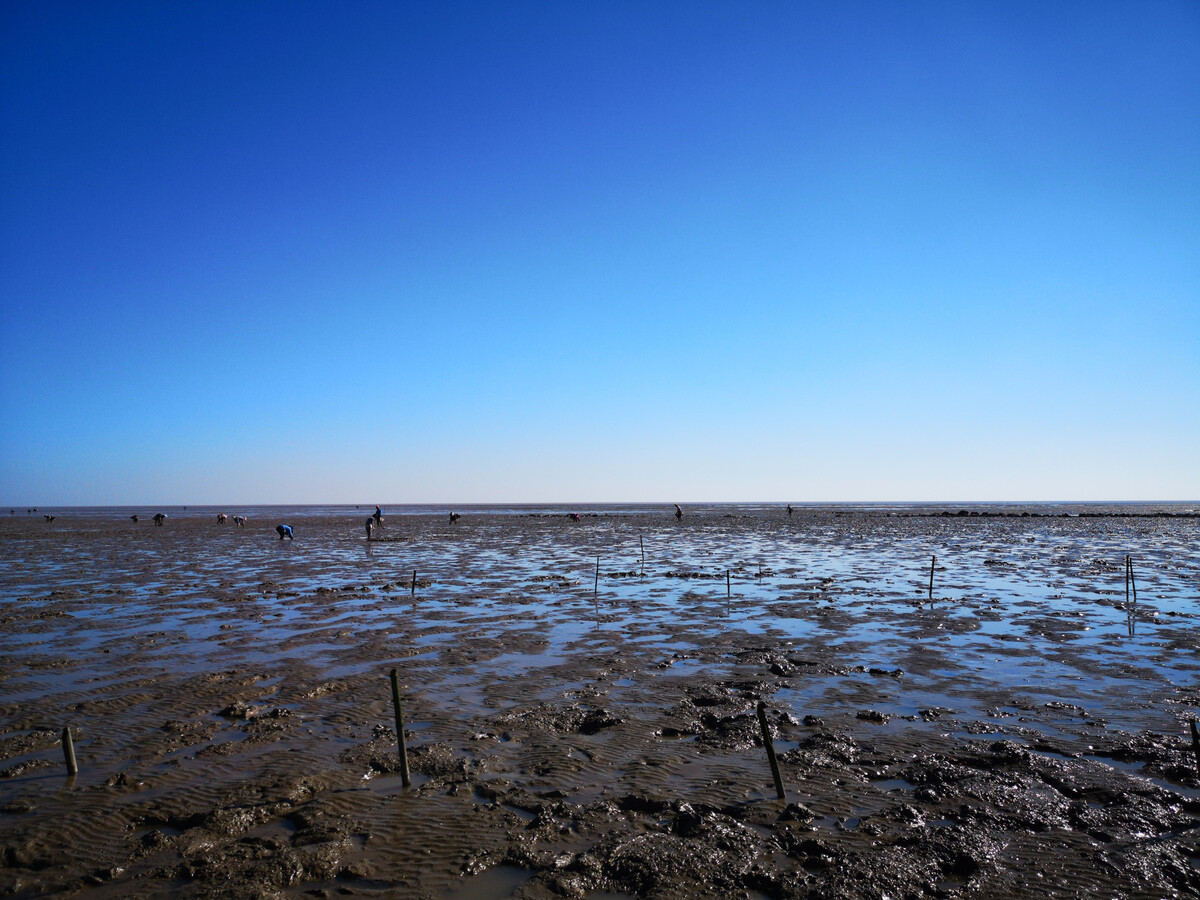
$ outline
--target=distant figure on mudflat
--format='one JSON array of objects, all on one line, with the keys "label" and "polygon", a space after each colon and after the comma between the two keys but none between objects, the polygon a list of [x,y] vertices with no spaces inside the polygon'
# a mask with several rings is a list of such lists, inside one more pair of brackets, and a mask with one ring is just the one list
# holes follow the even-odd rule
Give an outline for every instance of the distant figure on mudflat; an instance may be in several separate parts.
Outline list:
[{"label": "distant figure on mudflat", "polygon": [[290,540],[295,540],[291,526],[285,524],[281,524],[277,526],[276,530],[279,535],[279,539],[282,541],[285,537]]},{"label": "distant figure on mudflat", "polygon": [[681,520],[683,516],[683,512],[678,503],[674,504],[675,511],[674,515],[677,520]]},{"label": "distant figure on mudflat", "polygon": [[367,518],[365,523],[366,537],[368,541],[372,540],[372,532],[375,525],[375,520],[373,516]]},{"label": "distant figure on mudflat", "polygon": [[227,514],[223,513],[219,513],[217,517],[218,524],[224,524],[227,522],[228,518]]},{"label": "distant figure on mudflat", "polygon": [[235,526],[239,528],[244,528],[248,518],[244,515],[236,515],[234,519]]},{"label": "distant figure on mudflat", "polygon": [[139,516],[136,514],[134,514],[130,516],[131,521],[135,522],[136,524],[139,520]]},{"label": "distant figure on mudflat", "polygon": [[167,517],[165,514],[160,513],[156,513],[153,518],[155,526],[161,527]]},{"label": "distant figure on mudflat", "polygon": [[451,511],[449,515],[449,520],[451,525],[455,525],[462,516],[456,512]]},{"label": "distant figure on mudflat", "polygon": [[787,506],[787,514],[790,518],[792,516],[794,511],[793,508],[790,503]]},{"label": "distant figure on mudflat", "polygon": [[577,522],[580,521],[580,517],[578,513],[572,511],[569,515],[572,520]]},{"label": "distant figure on mudflat", "polygon": [[54,515],[44,514],[44,518],[46,522],[52,522],[56,518]]},{"label": "distant figure on mudflat", "polygon": [[374,519],[376,526],[382,525],[382,519],[383,519],[381,507],[378,505],[376,505],[375,510],[372,517]]}]

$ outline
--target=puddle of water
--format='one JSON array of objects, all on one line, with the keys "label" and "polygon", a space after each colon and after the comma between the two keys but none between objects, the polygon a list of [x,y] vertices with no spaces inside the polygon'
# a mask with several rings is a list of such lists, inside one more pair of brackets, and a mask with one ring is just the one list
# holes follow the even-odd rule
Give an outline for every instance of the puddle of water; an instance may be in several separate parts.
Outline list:
[{"label": "puddle of water", "polygon": [[513,895],[518,888],[533,877],[534,871],[508,865],[500,865],[476,875],[466,878],[444,895],[444,900],[503,900]]},{"label": "puddle of water", "polygon": [[915,790],[915,786],[906,780],[899,778],[893,778],[874,781],[872,783],[876,788],[882,791],[887,792],[911,791]]}]

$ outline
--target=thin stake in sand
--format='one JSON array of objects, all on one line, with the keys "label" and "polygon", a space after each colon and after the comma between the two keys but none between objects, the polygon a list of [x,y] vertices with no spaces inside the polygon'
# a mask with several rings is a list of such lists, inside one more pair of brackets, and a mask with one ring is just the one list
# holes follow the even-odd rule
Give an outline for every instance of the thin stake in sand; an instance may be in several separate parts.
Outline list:
[{"label": "thin stake in sand", "polygon": [[397,669],[393,668],[390,672],[390,677],[397,735],[398,735],[398,752],[401,771],[402,785],[407,788],[411,784],[407,757],[403,715],[400,694]]},{"label": "thin stake in sand", "polygon": [[782,801],[786,799],[785,793],[782,781],[766,715],[766,704],[760,700],[757,705],[757,714],[768,759],[778,799]]},{"label": "thin stake in sand", "polygon": [[[1125,608],[1127,615],[1127,622],[1128,632],[1131,637],[1135,634],[1136,620],[1136,585],[1134,577],[1131,554],[1125,556],[1125,589],[1126,599]],[[1131,587],[1132,589],[1132,604],[1131,601]]]},{"label": "thin stake in sand", "polygon": [[73,776],[78,773],[78,767],[70,727],[68,726],[63,729],[62,738],[62,744],[68,775]]},{"label": "thin stake in sand", "polygon": [[1200,730],[1198,730],[1197,720],[1193,719],[1189,722],[1192,740],[1192,746],[1196,759],[1196,763],[1198,775],[1200,775]]},{"label": "thin stake in sand", "polygon": [[936,565],[936,555],[932,556],[928,593],[929,602],[933,604],[933,592],[934,572]]},{"label": "thin stake in sand", "polygon": [[410,596],[415,597],[415,589],[417,585],[417,572],[418,571],[414,570],[412,575],[411,590]]},{"label": "thin stake in sand", "polygon": [[594,586],[594,600],[598,600],[598,583],[600,568],[600,558],[598,555],[596,562]]},{"label": "thin stake in sand", "polygon": [[641,550],[641,575],[644,576],[645,574],[645,561],[644,538],[641,536],[639,536],[639,543]]}]

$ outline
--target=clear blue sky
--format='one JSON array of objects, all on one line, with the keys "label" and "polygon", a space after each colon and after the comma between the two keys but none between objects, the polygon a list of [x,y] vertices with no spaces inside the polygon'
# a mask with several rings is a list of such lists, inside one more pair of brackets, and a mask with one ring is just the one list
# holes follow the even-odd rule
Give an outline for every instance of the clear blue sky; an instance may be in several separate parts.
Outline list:
[{"label": "clear blue sky", "polygon": [[5,0],[0,22],[0,504],[531,501],[1200,499],[1200,6],[1193,2],[877,2],[79,3]]}]

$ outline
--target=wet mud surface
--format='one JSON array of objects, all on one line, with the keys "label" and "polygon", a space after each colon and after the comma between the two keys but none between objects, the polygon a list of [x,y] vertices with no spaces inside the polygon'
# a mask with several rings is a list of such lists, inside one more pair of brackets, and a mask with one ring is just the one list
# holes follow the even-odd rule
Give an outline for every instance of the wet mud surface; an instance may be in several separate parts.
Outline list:
[{"label": "wet mud surface", "polygon": [[[899,516],[870,512],[692,509],[678,522],[667,509],[582,515],[469,511],[454,525],[442,514],[387,516],[379,540],[366,543],[359,514],[288,514],[295,542],[276,540],[276,520],[254,515],[240,530],[200,511],[173,512],[164,523],[77,514],[0,518],[0,894],[21,897],[225,897],[612,898],[1200,897],[1200,784],[1188,724],[1200,711],[1200,521],[1177,516]],[[402,686],[411,787],[402,787],[389,678],[394,667]],[[756,709],[763,700],[787,798],[777,800]],[[70,725],[80,772],[66,775],[61,732]],[[1138,600],[1126,599],[1124,556],[1133,555]]]}]

